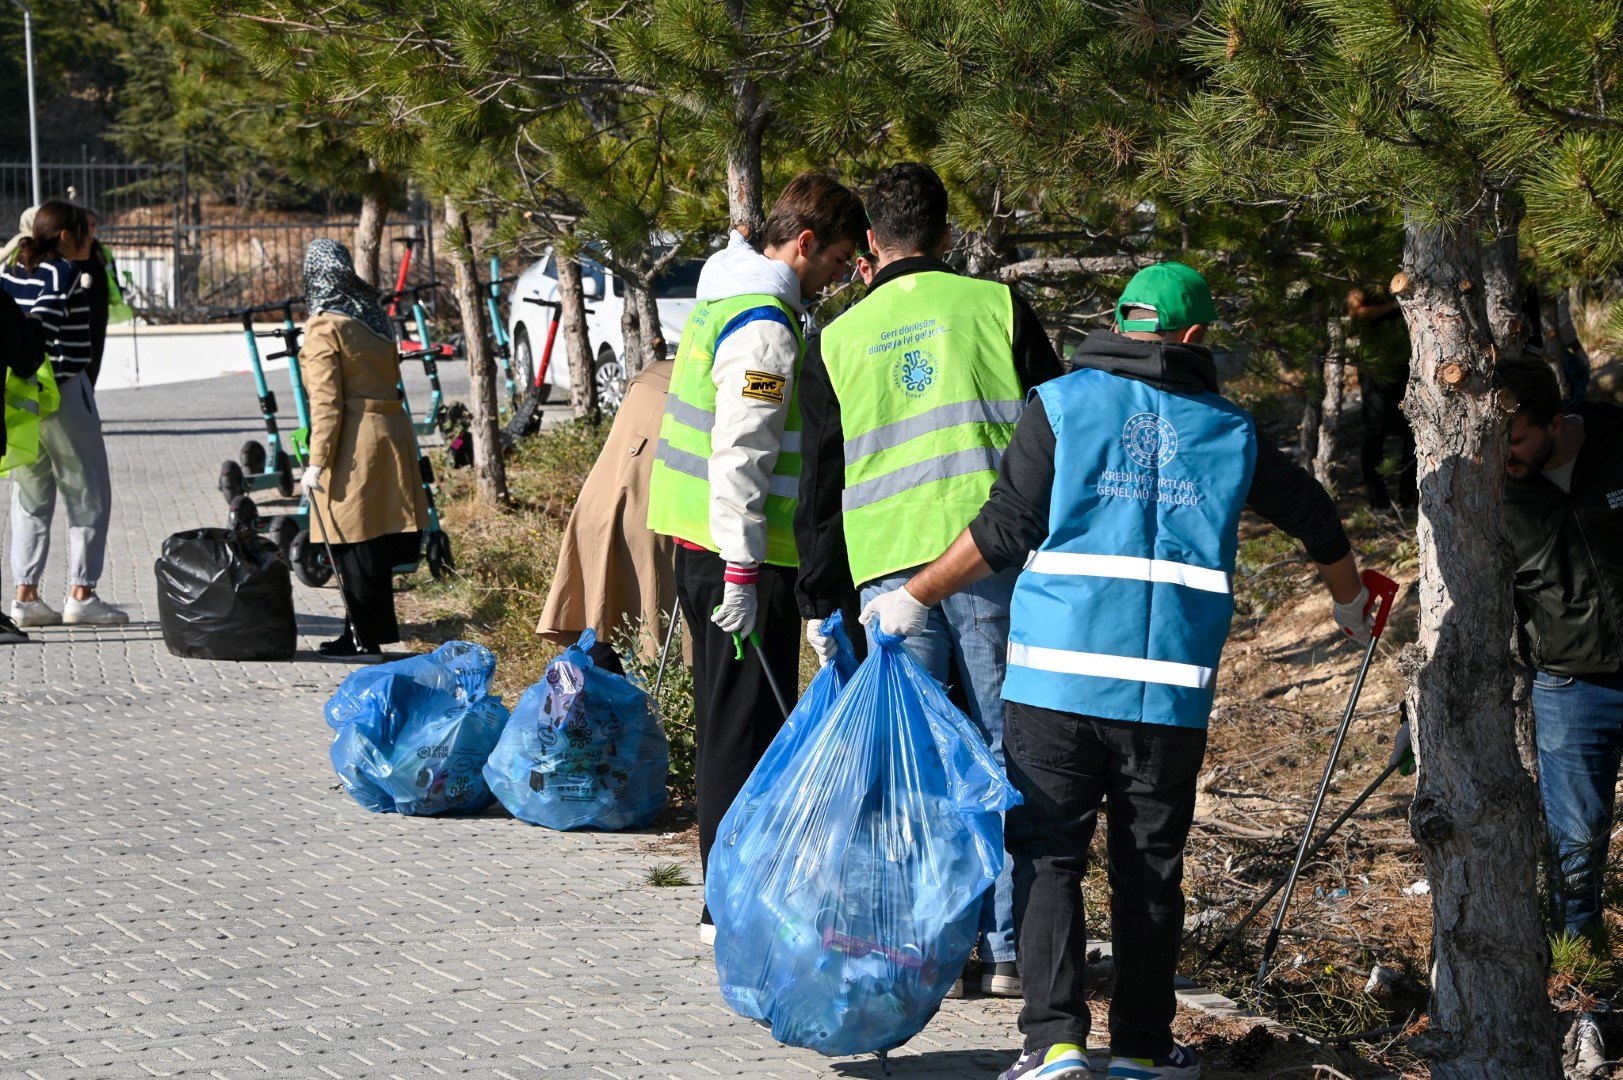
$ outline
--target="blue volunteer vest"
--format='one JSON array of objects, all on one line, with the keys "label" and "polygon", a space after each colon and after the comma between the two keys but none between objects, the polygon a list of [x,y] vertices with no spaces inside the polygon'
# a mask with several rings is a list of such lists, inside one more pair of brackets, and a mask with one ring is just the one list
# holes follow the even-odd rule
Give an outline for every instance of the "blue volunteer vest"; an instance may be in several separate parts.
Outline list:
[{"label": "blue volunteer vest", "polygon": [[1255,470],[1256,438],[1250,414],[1214,393],[1181,394],[1094,369],[1083,369],[1037,388],[1057,439],[1049,536],[1028,560],[1014,591],[1004,699],[1091,716],[1204,729],[1213,703],[1216,669],[1231,623],[1238,523]]}]

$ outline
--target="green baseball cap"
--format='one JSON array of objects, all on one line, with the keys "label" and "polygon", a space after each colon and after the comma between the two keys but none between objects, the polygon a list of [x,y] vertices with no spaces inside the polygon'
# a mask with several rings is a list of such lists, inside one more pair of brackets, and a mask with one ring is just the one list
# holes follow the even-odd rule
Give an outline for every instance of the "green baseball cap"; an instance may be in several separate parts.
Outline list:
[{"label": "green baseball cap", "polygon": [[[1199,273],[1187,265],[1169,261],[1146,267],[1135,274],[1121,294],[1116,310],[1117,323],[1122,331],[1143,331],[1154,332],[1184,329],[1191,326],[1215,322],[1218,316],[1208,285]],[[1156,312],[1156,319],[1125,319],[1124,312],[1129,308],[1146,308]]]}]

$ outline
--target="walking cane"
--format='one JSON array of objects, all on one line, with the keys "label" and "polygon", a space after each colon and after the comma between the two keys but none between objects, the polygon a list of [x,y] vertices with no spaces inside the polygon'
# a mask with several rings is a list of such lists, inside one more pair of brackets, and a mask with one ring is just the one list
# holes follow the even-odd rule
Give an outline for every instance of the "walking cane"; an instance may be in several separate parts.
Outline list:
[{"label": "walking cane", "polygon": [[[344,587],[343,573],[331,550],[330,535],[319,510],[317,500],[311,496],[308,501],[311,512],[322,533],[323,546],[338,582],[339,590],[346,617],[346,626],[353,642],[355,638],[357,622],[350,608],[347,593]],[[311,491],[326,491],[321,487],[313,487]]]},{"label": "walking cane", "polygon": [[1375,650],[1390,613],[1398,587],[1395,582],[1373,570],[1366,569],[1360,577],[1373,602],[1377,604],[1374,625],[1342,720],[1335,739],[1291,869],[1283,885],[1283,896],[1269,932],[1255,984],[1256,1001],[1260,1009],[1270,961],[1278,943],[1294,885],[1309,851],[1314,829]]},{"label": "walking cane", "polygon": [[665,674],[669,654],[679,616],[679,611],[673,608],[660,654],[656,676],[653,696],[656,704],[659,700],[660,692]]}]

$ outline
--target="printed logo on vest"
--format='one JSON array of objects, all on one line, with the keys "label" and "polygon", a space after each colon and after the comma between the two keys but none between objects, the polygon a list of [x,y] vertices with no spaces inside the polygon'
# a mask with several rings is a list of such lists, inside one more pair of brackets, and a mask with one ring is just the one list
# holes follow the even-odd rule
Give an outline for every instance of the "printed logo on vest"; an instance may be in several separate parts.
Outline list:
[{"label": "printed logo on vest", "polygon": [[785,377],[770,373],[755,371],[746,371],[742,396],[775,404],[782,404],[784,400]]},{"label": "printed logo on vest", "polygon": [[1623,508],[1623,489],[1608,493],[1606,497],[1609,509],[1615,510]]},{"label": "printed logo on vest", "polygon": [[1179,447],[1179,439],[1176,427],[1155,413],[1143,412],[1130,417],[1122,429],[1121,441],[1130,458],[1142,468],[1156,468],[1164,466],[1175,457]]},{"label": "printed logo on vest", "polygon": [[893,366],[893,382],[908,397],[917,399],[925,395],[936,380],[936,360],[927,350],[915,349],[905,353]]}]

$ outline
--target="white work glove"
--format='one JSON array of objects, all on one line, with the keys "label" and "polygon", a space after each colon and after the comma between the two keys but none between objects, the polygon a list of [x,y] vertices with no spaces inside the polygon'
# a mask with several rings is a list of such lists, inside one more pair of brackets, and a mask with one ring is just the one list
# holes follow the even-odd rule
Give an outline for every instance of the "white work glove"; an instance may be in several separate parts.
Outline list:
[{"label": "white work glove", "polygon": [[1334,618],[1338,626],[1360,645],[1367,646],[1370,641],[1373,625],[1371,598],[1366,587],[1361,586],[1359,594],[1351,601],[1345,604],[1337,603],[1333,605]]},{"label": "white work glove", "polygon": [[728,563],[722,603],[712,614],[712,622],[725,633],[736,633],[745,638],[754,628],[758,606],[755,582],[758,567]]},{"label": "white work glove", "polygon": [[318,466],[306,466],[302,474],[301,483],[302,488],[306,495],[318,490],[324,490],[321,483],[322,473],[322,468]]},{"label": "white work glove", "polygon": [[1412,748],[1409,720],[1405,719],[1400,724],[1394,737],[1393,748],[1388,760],[1388,766],[1399,765]]},{"label": "white work glove", "polygon": [[821,665],[826,665],[837,655],[838,647],[836,639],[823,634],[820,629],[824,620],[819,617],[806,623],[806,639],[817,656]]},{"label": "white work glove", "polygon": [[922,634],[927,625],[929,607],[921,603],[903,587],[880,594],[863,607],[858,621],[865,627],[871,627],[876,620],[880,630],[887,634],[905,637]]}]

